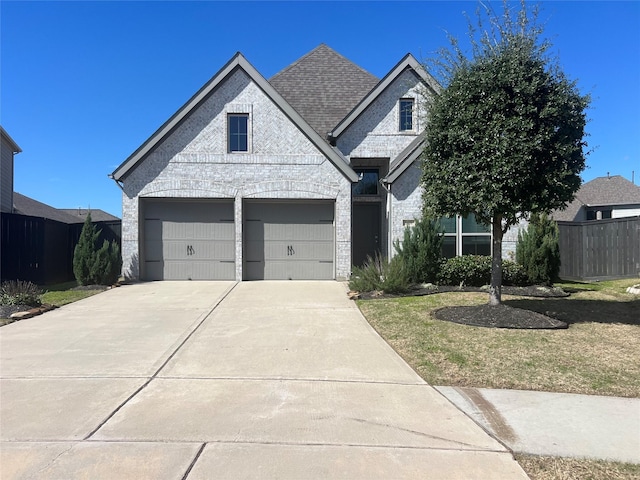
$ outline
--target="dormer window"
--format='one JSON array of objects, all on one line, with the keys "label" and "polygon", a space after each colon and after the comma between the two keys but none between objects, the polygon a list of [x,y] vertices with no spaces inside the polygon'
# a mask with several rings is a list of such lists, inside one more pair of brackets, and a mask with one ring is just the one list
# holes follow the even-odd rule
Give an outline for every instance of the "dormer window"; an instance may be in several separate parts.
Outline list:
[{"label": "dormer window", "polygon": [[413,131],[413,121],[414,99],[410,98],[404,98],[399,100],[399,131],[403,132],[406,131]]}]

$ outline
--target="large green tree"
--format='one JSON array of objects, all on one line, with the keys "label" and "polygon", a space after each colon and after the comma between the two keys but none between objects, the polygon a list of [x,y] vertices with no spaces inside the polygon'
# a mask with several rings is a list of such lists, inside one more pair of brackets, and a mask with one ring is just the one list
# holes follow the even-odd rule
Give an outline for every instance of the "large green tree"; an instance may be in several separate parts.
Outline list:
[{"label": "large green tree", "polygon": [[424,202],[426,213],[446,216],[474,214],[479,221],[492,228],[492,269],[489,304],[501,304],[502,272],[502,238],[507,229],[532,213],[544,213],[565,206],[573,198],[581,183],[579,174],[585,167],[585,125],[589,96],[580,94],[575,82],[568,79],[555,60],[548,56],[549,43],[540,39],[542,31],[536,24],[537,15],[524,4],[514,13],[505,2],[503,14],[499,16],[487,9],[478,11],[478,28],[470,28],[471,52],[467,55],[453,38],[450,47],[440,53],[441,79],[445,85],[444,90],[429,101],[426,135],[426,146],[423,153],[423,172]]}]

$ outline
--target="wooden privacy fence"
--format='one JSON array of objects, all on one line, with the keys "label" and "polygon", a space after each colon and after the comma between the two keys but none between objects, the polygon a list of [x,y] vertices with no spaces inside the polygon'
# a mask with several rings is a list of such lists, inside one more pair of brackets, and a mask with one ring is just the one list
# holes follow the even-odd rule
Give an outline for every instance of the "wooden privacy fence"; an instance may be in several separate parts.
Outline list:
[{"label": "wooden privacy fence", "polygon": [[594,280],[612,278],[634,277],[640,275],[640,217],[622,218],[583,222],[558,222],[561,264],[560,273],[561,278],[571,280]]},{"label": "wooden privacy fence", "polygon": [[[17,214],[1,213],[0,218],[0,280],[21,280],[30,281],[42,285],[74,280],[73,267],[73,253],[83,227],[82,223],[68,224],[48,219]],[[121,222],[119,221],[93,222],[101,232],[98,242],[100,246],[105,238],[120,243],[121,231]]]}]

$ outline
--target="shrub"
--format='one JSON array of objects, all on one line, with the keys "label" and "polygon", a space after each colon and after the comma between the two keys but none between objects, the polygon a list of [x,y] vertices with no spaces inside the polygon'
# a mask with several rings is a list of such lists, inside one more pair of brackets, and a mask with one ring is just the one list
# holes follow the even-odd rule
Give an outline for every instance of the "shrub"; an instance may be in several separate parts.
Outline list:
[{"label": "shrub", "polygon": [[487,256],[471,255],[462,255],[464,256],[453,257],[446,260],[441,266],[439,278],[439,283],[446,285],[477,286],[482,286],[489,283],[491,274],[491,257]]},{"label": "shrub", "polygon": [[528,277],[522,265],[510,260],[503,260],[502,266],[503,280],[503,285],[525,286],[530,284]]},{"label": "shrub", "polygon": [[16,280],[18,281],[9,281],[3,282],[0,286],[0,305],[25,305],[33,307],[40,306],[41,302],[40,296],[43,295],[41,291],[36,285],[31,282]]},{"label": "shrub", "polygon": [[[491,273],[491,256],[465,255],[463,256],[450,258],[442,263],[439,278],[439,283],[445,285],[477,286],[478,287],[486,285],[490,283]],[[528,278],[523,268],[519,265],[509,260],[504,260],[502,265],[503,275],[502,285],[524,286],[528,284]]]},{"label": "shrub", "polygon": [[88,285],[94,283],[92,270],[96,259],[96,252],[95,247],[99,234],[92,222],[90,211],[85,220],[80,236],[79,240],[74,250],[73,265],[74,275],[79,285]]},{"label": "shrub", "polygon": [[553,281],[557,279],[560,268],[559,235],[557,223],[545,214],[539,215],[533,214],[528,227],[525,232],[519,232],[516,247],[516,260],[524,269],[530,282],[536,284],[552,285]]},{"label": "shrub", "polygon": [[426,218],[422,218],[416,222],[414,226],[406,228],[404,232],[404,238],[402,244],[396,240],[394,243],[394,247],[398,255],[402,260],[406,273],[409,282],[415,283],[436,282],[441,262],[442,251],[443,233],[444,233],[436,221]]},{"label": "shrub", "polygon": [[92,223],[90,213],[88,213],[80,236],[79,241],[74,250],[73,269],[78,284],[83,285],[97,284],[110,285],[117,281],[120,271],[122,263],[120,253],[120,249],[117,243],[104,240],[102,247],[97,249],[97,241],[100,233]]},{"label": "shrub", "polygon": [[95,254],[95,260],[91,270],[91,276],[95,283],[106,285],[113,285],[118,279],[121,268],[120,248],[116,242],[109,242],[105,239],[102,246]]},{"label": "shrub", "polygon": [[349,288],[354,291],[367,292],[382,290],[386,293],[401,293],[407,291],[409,284],[404,265],[401,258],[396,256],[389,262],[377,252],[373,258],[369,256],[362,267],[354,267],[351,278],[349,282]]},{"label": "shrub", "polygon": [[407,274],[405,265],[402,258],[398,256],[394,256],[389,262],[385,263],[382,279],[382,290],[386,293],[402,293],[408,291],[410,282]]}]

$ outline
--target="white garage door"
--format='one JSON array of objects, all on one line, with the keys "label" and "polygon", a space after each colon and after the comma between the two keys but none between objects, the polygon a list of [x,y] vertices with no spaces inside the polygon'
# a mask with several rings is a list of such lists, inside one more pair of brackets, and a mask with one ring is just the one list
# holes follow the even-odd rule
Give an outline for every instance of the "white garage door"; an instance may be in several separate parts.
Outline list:
[{"label": "white garage door", "polygon": [[147,199],[143,206],[144,217],[143,262],[143,278],[148,280],[235,280],[234,210],[232,201],[188,200],[157,200]]},{"label": "white garage door", "polygon": [[334,237],[334,202],[296,203],[246,202],[244,208],[244,280],[303,280],[334,279]]}]

